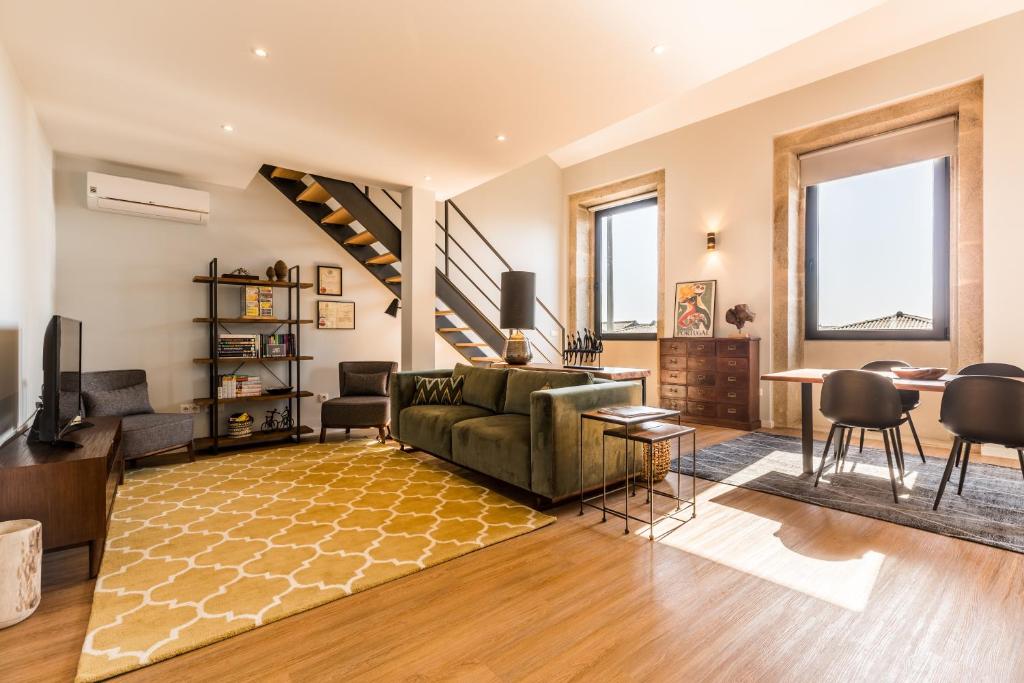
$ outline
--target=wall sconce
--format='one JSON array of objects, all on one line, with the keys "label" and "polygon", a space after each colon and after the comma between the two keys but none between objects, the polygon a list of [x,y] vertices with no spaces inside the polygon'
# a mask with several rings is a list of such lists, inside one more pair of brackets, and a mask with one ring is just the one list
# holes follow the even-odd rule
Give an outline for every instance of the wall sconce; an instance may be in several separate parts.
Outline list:
[{"label": "wall sconce", "polygon": [[400,301],[398,298],[394,298],[388,306],[385,311],[386,314],[392,317],[397,317],[398,312],[400,309]]},{"label": "wall sconce", "polygon": [[715,251],[717,248],[717,234],[714,232],[708,232],[706,236],[707,251]]}]

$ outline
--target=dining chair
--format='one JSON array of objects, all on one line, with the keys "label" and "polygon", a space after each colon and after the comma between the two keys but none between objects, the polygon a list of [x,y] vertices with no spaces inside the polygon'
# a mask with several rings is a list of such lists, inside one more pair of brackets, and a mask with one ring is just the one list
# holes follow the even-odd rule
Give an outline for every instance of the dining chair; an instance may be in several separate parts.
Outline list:
[{"label": "dining chair", "polygon": [[[968,365],[962,368],[956,373],[959,376],[976,376],[980,375],[991,376],[1015,378],[1024,378],[1024,369],[1012,364],[995,362],[985,362]],[[955,462],[956,467],[960,466],[962,455],[958,452]],[[972,446],[968,444],[965,449],[968,456]]]},{"label": "dining chair", "polygon": [[[920,440],[910,412],[920,405],[920,392],[915,390],[902,390],[898,390],[906,420],[911,432],[923,463],[926,461]],[[877,360],[866,364],[860,369],[870,371],[890,371],[896,367],[913,367],[904,361],[892,360]],[[862,429],[860,435],[859,452],[863,452],[865,430]],[[896,429],[896,435],[901,453],[903,451],[900,431]]]},{"label": "dining chair", "polygon": [[832,424],[813,486],[817,487],[825,468],[828,451],[832,447],[836,474],[841,473],[854,429],[860,429],[880,432],[884,442],[894,502],[899,503],[896,475],[893,466],[893,457],[895,453],[900,483],[903,483],[904,467],[902,453],[898,447],[895,433],[905,420],[903,406],[898,391],[889,379],[873,372],[861,370],[837,370],[825,376],[821,394],[820,411]]},{"label": "dining chair", "polygon": [[961,466],[957,494],[961,496],[969,463],[971,445],[976,444],[995,444],[1016,450],[1022,473],[1024,477],[1024,382],[1011,378],[987,375],[960,376],[949,382],[943,395],[940,412],[940,421],[955,437],[933,506],[933,511],[938,508],[955,463],[962,451],[963,458]]}]

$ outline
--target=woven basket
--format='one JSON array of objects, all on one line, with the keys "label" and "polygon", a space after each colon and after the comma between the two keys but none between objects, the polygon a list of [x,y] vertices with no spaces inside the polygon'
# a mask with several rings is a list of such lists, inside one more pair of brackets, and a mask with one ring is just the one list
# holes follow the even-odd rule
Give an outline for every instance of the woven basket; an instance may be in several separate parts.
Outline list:
[{"label": "woven basket", "polygon": [[228,438],[245,438],[251,436],[252,432],[252,426],[254,421],[251,416],[246,415],[245,418],[228,417]]},{"label": "woven basket", "polygon": [[[670,468],[671,456],[671,445],[669,441],[661,441],[653,445],[654,452],[653,459],[653,473],[652,482],[656,483],[662,481],[666,476]],[[643,449],[642,461],[640,475],[642,481],[646,482],[648,477],[648,467],[652,459],[651,454],[652,445],[644,444]]]}]

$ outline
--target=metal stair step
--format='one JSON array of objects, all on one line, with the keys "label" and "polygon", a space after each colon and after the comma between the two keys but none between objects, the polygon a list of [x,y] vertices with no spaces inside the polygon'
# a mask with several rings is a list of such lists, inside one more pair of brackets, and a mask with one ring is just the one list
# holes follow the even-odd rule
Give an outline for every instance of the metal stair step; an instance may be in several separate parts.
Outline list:
[{"label": "metal stair step", "polygon": [[300,180],[306,175],[304,172],[296,171],[282,167],[275,167],[271,174],[271,178],[277,179]]}]

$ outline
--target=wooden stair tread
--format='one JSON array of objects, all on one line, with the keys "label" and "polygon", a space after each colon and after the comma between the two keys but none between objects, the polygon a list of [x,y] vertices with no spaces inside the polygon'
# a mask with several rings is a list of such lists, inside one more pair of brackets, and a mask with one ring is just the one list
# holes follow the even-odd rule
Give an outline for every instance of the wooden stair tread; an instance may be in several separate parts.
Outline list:
[{"label": "wooden stair tread", "polygon": [[435,316],[449,316],[454,315],[454,311],[450,310],[438,310],[436,311],[435,312]]},{"label": "wooden stair tread", "polygon": [[391,276],[384,279],[384,282],[388,284],[400,284],[402,281],[401,275],[397,275],[395,276]]},{"label": "wooden stair tread", "polygon": [[485,348],[489,345],[484,342],[457,342],[453,345],[456,347],[463,348],[475,347],[476,348]]},{"label": "wooden stair tread", "polygon": [[282,167],[275,167],[271,174],[271,178],[276,178],[292,180],[301,180],[306,174],[303,172],[293,170]]},{"label": "wooden stair tread", "polygon": [[372,244],[377,241],[376,237],[368,231],[364,231],[351,236],[347,238],[343,241],[343,244],[349,246],[364,246]]},{"label": "wooden stair tread", "polygon": [[438,328],[438,332],[443,333],[451,333],[460,332],[471,331],[471,328],[467,327],[441,327],[443,328]]},{"label": "wooden stair tread", "polygon": [[497,357],[479,356],[481,357],[473,357],[469,359],[472,362],[483,362],[492,363],[503,362],[503,358]]},{"label": "wooden stair tread", "polygon": [[354,221],[354,217],[344,206],[333,211],[321,220],[321,224],[346,225]]},{"label": "wooden stair tread", "polygon": [[308,186],[296,197],[296,201],[315,203],[325,203],[330,197],[329,193],[318,183],[314,183]]},{"label": "wooden stair tread", "polygon": [[362,262],[367,265],[389,265],[398,262],[398,257],[394,254],[389,252],[372,257]]}]

